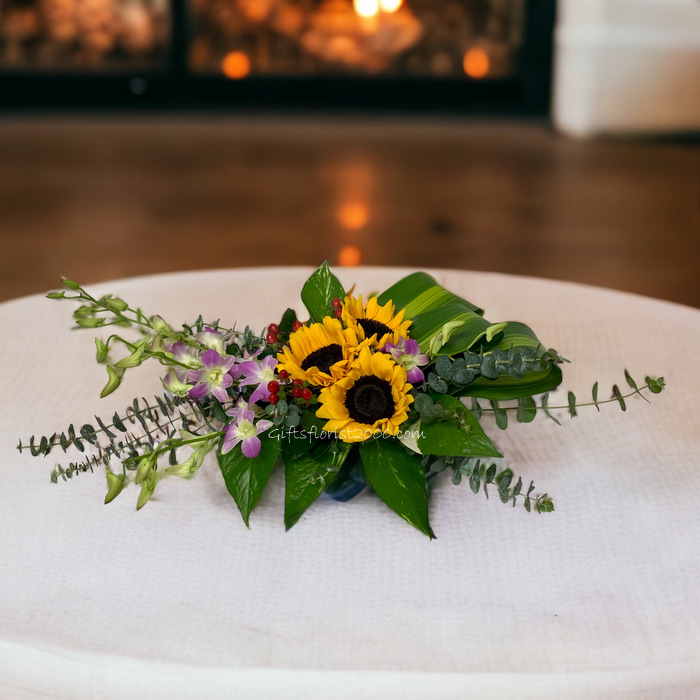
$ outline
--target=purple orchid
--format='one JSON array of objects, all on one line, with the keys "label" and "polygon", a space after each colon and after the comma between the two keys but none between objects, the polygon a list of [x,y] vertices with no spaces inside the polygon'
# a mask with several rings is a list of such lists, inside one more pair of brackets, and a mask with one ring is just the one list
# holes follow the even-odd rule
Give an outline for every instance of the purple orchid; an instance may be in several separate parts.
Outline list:
[{"label": "purple orchid", "polygon": [[407,380],[412,384],[421,383],[424,379],[424,374],[420,367],[429,364],[429,358],[427,354],[421,354],[419,346],[417,341],[413,339],[406,340],[401,338],[398,346],[388,342],[383,348],[384,352],[388,352],[399,365],[403,366],[407,373]]},{"label": "purple orchid", "polygon": [[184,382],[183,377],[186,381],[186,376],[184,376],[172,367],[161,381],[166,391],[181,397],[187,396],[193,385]]},{"label": "purple orchid", "polygon": [[210,393],[218,400],[223,402],[229,399],[226,389],[232,385],[233,379],[229,372],[234,364],[234,357],[230,356],[222,357],[216,350],[210,349],[205,352],[201,359],[202,369],[198,370],[189,370],[188,379],[196,384],[189,390],[188,395],[192,398],[201,398]]},{"label": "purple orchid", "polygon": [[238,370],[242,379],[239,383],[239,387],[248,386],[255,386],[255,389],[249,400],[251,404],[259,400],[269,401],[270,392],[267,386],[269,382],[276,379],[275,370],[278,361],[271,355],[267,355],[262,361],[252,360],[243,362],[238,365]]},{"label": "purple orchid", "polygon": [[254,424],[255,413],[251,410],[241,410],[235,421],[226,426],[222,447],[222,454],[225,454],[232,450],[240,442],[243,455],[249,458],[255,458],[260,454],[261,446],[261,441],[258,435],[268,430],[273,425],[272,421],[266,420],[260,420]]},{"label": "purple orchid", "polygon": [[200,344],[208,349],[214,349],[221,355],[225,355],[225,336],[220,332],[212,328],[207,326],[202,332],[195,334],[195,338]]},{"label": "purple orchid", "polygon": [[233,418],[237,420],[240,414],[244,411],[251,410],[247,401],[241,396],[234,405],[229,409],[225,413]]},{"label": "purple orchid", "polygon": [[172,368],[180,382],[186,382],[190,370],[200,368],[202,365],[199,355],[198,349],[181,341],[176,342],[165,346],[167,351],[173,353],[174,359],[182,366],[173,366]]}]

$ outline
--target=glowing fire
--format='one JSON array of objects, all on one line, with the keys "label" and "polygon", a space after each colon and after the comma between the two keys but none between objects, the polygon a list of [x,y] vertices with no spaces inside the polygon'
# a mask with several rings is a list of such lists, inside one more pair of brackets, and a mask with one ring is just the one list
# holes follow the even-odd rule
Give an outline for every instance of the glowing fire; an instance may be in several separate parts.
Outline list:
[{"label": "glowing fire", "polygon": [[346,267],[355,266],[359,265],[362,259],[362,254],[360,248],[354,245],[346,245],[339,251],[339,265]]},{"label": "glowing fire", "polygon": [[376,16],[379,12],[380,7],[379,0],[353,0],[354,9],[357,14],[362,17],[369,18]]},{"label": "glowing fire", "polygon": [[468,50],[465,54],[463,60],[463,69],[466,75],[472,78],[481,78],[487,75],[490,69],[490,63],[488,54],[481,48],[476,47]]},{"label": "glowing fire", "polygon": [[234,51],[227,54],[224,58],[221,65],[222,72],[227,78],[235,80],[245,78],[250,74],[251,68],[251,62],[249,57],[244,53],[240,51]]},{"label": "glowing fire", "polygon": [[362,228],[367,224],[369,217],[369,212],[367,206],[361,202],[348,202],[339,209],[337,215],[339,221],[343,227],[349,230],[358,230]]},{"label": "glowing fire", "polygon": [[380,0],[381,10],[387,13],[392,13],[396,11],[400,8],[403,3],[403,0]]}]

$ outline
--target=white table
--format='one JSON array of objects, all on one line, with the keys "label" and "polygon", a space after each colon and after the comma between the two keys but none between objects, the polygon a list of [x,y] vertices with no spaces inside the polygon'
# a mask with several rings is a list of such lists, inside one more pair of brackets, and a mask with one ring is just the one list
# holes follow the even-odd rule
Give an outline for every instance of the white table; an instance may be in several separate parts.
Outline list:
[{"label": "white table", "polygon": [[[568,357],[563,387],[585,397],[597,379],[603,396],[614,383],[624,384],[623,368],[641,380],[647,373],[666,377],[668,389],[648,404],[637,397],[623,414],[616,405],[584,410],[573,422],[562,412],[562,428],[543,418],[500,432],[491,421],[484,424],[517,473],[554,497],[556,512],[539,516],[471,493],[467,484],[453,486],[447,473],[434,481],[430,518],[438,539],[430,542],[366,491],[347,505],[321,499],[288,534],[283,527],[283,474],[275,473],[246,530],[212,458],[190,483],[175,479],[162,481],[151,503],[135,513],[137,490],[131,487],[106,507],[104,474],[84,474],[69,483],[50,484],[55,457],[35,458],[16,452],[17,438],[48,433],[123,409],[135,395],[149,397],[160,390],[159,366],[142,366],[113,396],[99,400],[105,370],[94,363],[93,331],[70,332],[72,304],[31,297],[0,305],[0,346],[4,387],[0,442],[0,698],[330,698],[341,699],[544,698],[700,698],[700,469],[698,465],[700,311],[596,288],[492,274],[438,271],[440,282],[485,308],[489,321],[522,320],[535,329],[542,341]],[[272,269],[180,274],[126,280],[97,286],[93,291],[117,293],[178,325],[197,316],[264,327],[290,305],[302,309],[298,294],[309,269]],[[338,271],[343,282],[365,293],[386,288],[408,270],[357,268]]]}]

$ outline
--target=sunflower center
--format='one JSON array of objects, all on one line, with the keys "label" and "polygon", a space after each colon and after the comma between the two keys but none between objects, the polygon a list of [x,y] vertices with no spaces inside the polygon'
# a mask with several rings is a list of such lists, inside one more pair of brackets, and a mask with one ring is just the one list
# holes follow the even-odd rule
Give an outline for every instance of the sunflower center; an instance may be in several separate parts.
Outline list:
[{"label": "sunflower center", "polygon": [[320,372],[330,374],[330,367],[343,359],[343,354],[342,347],[338,344],[330,344],[312,352],[305,358],[301,364],[301,369],[305,371],[314,366],[318,368]]},{"label": "sunflower center", "polygon": [[388,381],[375,376],[361,376],[346,393],[345,405],[351,418],[360,423],[372,424],[381,419],[391,418],[394,414],[395,406],[391,391],[391,387]]},{"label": "sunflower center", "polygon": [[381,339],[386,333],[391,333],[391,329],[384,324],[376,320],[364,318],[356,321],[363,329],[365,333],[365,337],[368,338],[376,334],[378,339]]}]

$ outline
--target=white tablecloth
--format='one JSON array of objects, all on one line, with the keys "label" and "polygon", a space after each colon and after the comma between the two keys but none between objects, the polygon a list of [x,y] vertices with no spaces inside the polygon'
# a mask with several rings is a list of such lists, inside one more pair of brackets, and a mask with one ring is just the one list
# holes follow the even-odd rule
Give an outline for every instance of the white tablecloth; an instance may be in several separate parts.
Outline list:
[{"label": "white tablecloth", "polygon": [[[700,346],[700,312],[685,307],[595,288],[493,274],[437,271],[438,281],[486,309],[489,321],[522,320],[535,329],[542,341],[569,358],[563,387],[549,403],[565,403],[566,388],[584,398],[598,379],[602,398],[614,382],[624,386],[624,367],[641,380],[646,373],[665,376],[669,388],[647,404],[637,396],[623,414],[616,405],[583,410],[573,422],[563,412],[561,428],[542,417],[502,432],[490,421],[484,427],[506,454],[514,471],[554,497],[556,512],[539,516],[472,493],[466,483],[453,487],[447,473],[433,483],[430,519],[438,539],[431,542],[366,491],[346,505],[323,499],[314,504],[290,532],[283,528],[283,474],[275,472],[247,530],[212,458],[190,483],[171,478],[160,484],[152,501],[136,513],[137,490],[131,487],[106,507],[104,474],[82,474],[70,483],[49,483],[56,457],[33,458],[14,449],[19,438],[80,425],[160,391],[159,367],[146,365],[133,372],[115,395],[99,400],[106,373],[94,363],[93,331],[70,332],[72,304],[32,297],[0,305],[0,347],[4,389],[0,432],[0,698],[332,698],[341,699],[544,698],[700,698],[700,471],[698,467],[700,378],[695,352]],[[114,292],[177,325],[198,316],[262,328],[290,305],[302,308],[298,293],[310,269],[278,269],[192,273],[126,280],[97,286],[95,292]],[[339,270],[342,281],[364,293],[385,288],[408,270],[357,268]]]}]

